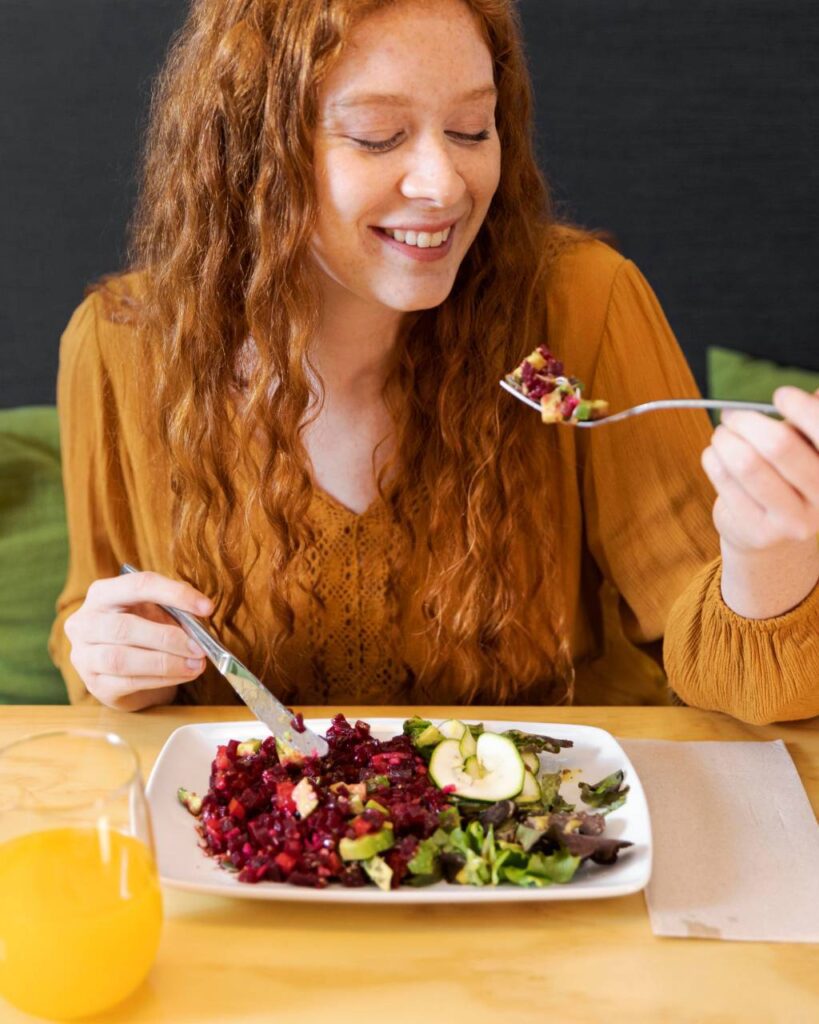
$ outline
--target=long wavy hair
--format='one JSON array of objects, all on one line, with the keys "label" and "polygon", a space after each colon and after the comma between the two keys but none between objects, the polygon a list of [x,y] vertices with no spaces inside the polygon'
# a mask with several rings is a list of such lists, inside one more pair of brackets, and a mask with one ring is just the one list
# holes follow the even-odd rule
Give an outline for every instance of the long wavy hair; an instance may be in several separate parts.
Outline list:
[{"label": "long wavy hair", "polygon": [[[188,18],[174,41],[154,92],[139,200],[132,225],[129,265],[143,277],[137,319],[152,361],[160,440],[169,463],[174,495],[172,569],[216,599],[222,626],[255,670],[289,693],[294,681],[277,678],[277,652],[296,629],[293,595],[305,554],[315,542],[307,513],[314,488],[301,432],[317,396],[308,350],[318,325],[320,303],[311,245],[317,209],[312,153],[319,88],[359,19],[402,0],[193,0]],[[535,162],[531,133],[531,89],[513,0],[462,0],[473,12],[493,57],[503,174],[491,208],[446,300],[438,307],[405,316],[385,395],[395,423],[395,454],[378,479],[398,537],[386,600],[421,610],[427,656],[411,684],[419,701],[570,701],[572,682],[557,548],[561,511],[555,504],[554,474],[561,471],[555,446],[521,404],[502,398],[497,381],[546,336],[544,289],[551,263],[569,236],[557,229],[548,189]],[[263,572],[270,607],[243,607],[250,572]],[[264,528],[250,529],[237,484],[245,476],[242,499],[262,507]]]}]

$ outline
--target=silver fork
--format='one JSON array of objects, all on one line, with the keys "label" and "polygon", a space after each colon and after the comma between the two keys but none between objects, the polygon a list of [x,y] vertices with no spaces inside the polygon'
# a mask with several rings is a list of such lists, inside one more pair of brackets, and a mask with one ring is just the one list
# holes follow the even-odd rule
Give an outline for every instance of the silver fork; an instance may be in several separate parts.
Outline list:
[{"label": "silver fork", "polygon": [[[590,428],[614,423],[631,417],[658,410],[694,408],[755,411],[771,415],[780,415],[776,407],[771,404],[732,400],[712,399],[663,399],[640,404],[597,420],[583,421],[557,421],[562,424],[580,428]],[[541,402],[525,395],[507,380],[500,380],[500,386],[519,400],[536,410],[541,411]]]}]

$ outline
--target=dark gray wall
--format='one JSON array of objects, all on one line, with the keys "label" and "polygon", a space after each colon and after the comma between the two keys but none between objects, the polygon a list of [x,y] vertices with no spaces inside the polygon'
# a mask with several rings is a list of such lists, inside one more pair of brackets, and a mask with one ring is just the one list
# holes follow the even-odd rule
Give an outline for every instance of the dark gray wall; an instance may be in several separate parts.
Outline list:
[{"label": "dark gray wall", "polygon": [[[819,5],[813,0],[521,0],[538,101],[538,141],[542,162],[567,213],[588,226],[608,228],[650,278],[702,384],[705,346],[718,343],[819,370],[819,170]],[[187,5],[180,0],[0,0],[0,406],[53,402],[58,336],[88,280],[119,266],[124,230],[134,196],[134,168],[151,76]]]}]

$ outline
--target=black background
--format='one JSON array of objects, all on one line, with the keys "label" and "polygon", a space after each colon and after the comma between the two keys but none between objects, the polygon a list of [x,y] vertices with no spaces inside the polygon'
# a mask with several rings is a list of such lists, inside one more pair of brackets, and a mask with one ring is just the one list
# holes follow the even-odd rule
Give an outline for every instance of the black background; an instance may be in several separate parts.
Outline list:
[{"label": "black background", "polygon": [[[522,0],[520,5],[536,89],[539,154],[565,212],[580,223],[613,231],[623,252],[639,264],[657,292],[702,386],[706,345],[718,344],[818,370],[817,323],[819,308],[819,5],[813,0]],[[0,347],[0,407],[53,402],[59,335],[89,280],[120,265],[124,235],[135,192],[135,168],[150,84],[173,31],[184,19],[186,0],[0,0]]]}]

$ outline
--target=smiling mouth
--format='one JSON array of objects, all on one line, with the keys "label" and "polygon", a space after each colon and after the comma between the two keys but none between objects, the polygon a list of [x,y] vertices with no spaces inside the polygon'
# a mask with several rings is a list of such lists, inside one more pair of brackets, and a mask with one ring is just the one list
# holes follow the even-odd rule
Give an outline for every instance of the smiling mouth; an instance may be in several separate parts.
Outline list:
[{"label": "smiling mouth", "polygon": [[454,224],[442,231],[434,232],[395,229],[376,227],[376,231],[389,237],[402,244],[420,249],[437,249],[445,246],[454,228]]}]

